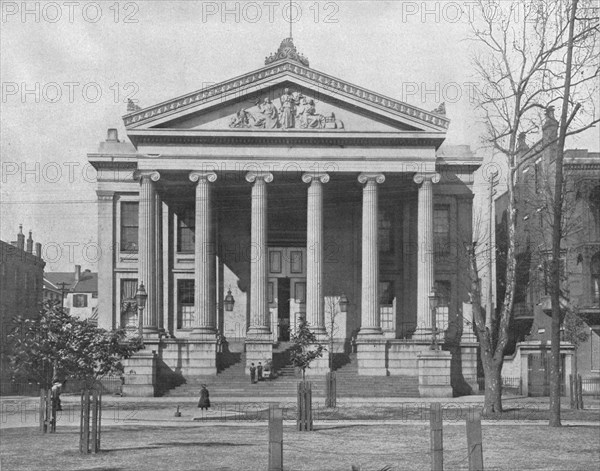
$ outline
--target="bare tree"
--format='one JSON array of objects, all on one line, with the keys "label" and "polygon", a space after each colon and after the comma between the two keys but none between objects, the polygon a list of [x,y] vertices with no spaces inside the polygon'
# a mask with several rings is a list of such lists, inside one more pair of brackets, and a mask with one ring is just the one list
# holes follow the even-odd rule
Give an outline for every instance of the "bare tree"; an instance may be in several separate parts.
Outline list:
[{"label": "bare tree", "polygon": [[[564,137],[583,131],[599,121],[593,117],[596,104],[592,98],[596,85],[593,79],[598,76],[597,49],[594,43],[598,30],[594,17],[594,10],[588,9],[582,17],[575,16],[577,0],[517,0],[510,2],[498,2],[491,0],[478,0],[477,14],[471,20],[475,51],[473,59],[475,70],[480,82],[476,95],[477,105],[486,128],[484,141],[495,153],[505,158],[508,206],[505,287],[504,299],[500,300],[498,316],[486,325],[481,300],[480,268],[477,263],[483,241],[476,242],[469,250],[471,285],[475,331],[479,339],[485,379],[485,394],[484,413],[502,412],[501,391],[501,372],[505,347],[508,341],[508,329],[513,310],[516,278],[517,242],[517,193],[515,189],[519,172],[522,168],[524,152],[519,143],[519,134],[539,131],[543,125],[542,113],[554,103],[562,100],[562,116],[565,107],[573,103],[573,92],[565,94],[565,90],[578,90],[579,98],[575,110],[582,109],[574,123],[574,113],[563,124],[555,147],[564,149]],[[576,60],[567,61],[570,44],[576,45]],[[531,158],[543,152],[550,143],[546,143],[527,155]]]}]

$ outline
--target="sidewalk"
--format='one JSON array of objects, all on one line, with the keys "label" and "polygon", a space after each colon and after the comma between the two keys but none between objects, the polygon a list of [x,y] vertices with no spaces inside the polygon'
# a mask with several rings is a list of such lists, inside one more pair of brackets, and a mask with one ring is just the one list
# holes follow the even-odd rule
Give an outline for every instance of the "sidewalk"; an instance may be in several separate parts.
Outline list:
[{"label": "sidewalk", "polygon": [[[277,406],[283,408],[285,424],[291,426],[295,424],[296,398],[232,398],[224,400],[212,400],[210,411],[202,411],[197,408],[197,398],[148,398],[103,396],[102,427],[118,426],[179,427],[212,426],[231,426],[242,427],[265,426],[268,407]],[[323,397],[313,400],[313,414],[315,425],[320,426],[335,424],[354,425],[358,424],[371,425],[422,423],[429,420],[429,403],[441,402],[445,410],[445,423],[463,423],[462,413],[466,410],[481,408],[484,396],[467,396],[456,398],[439,399],[433,398],[339,398],[337,411],[365,407],[372,409],[391,407],[396,411],[396,419],[368,419],[340,418],[335,409],[325,408]],[[0,429],[38,426],[39,399],[32,397],[13,397],[0,397]],[[511,425],[526,425],[547,424],[547,420],[537,420],[528,413],[529,409],[545,408],[549,398],[505,397],[504,402],[506,409],[513,408],[514,414],[512,418],[500,420],[483,420],[484,424]],[[57,426],[79,427],[80,397],[64,395],[62,399],[63,411],[57,416]],[[562,421],[566,425],[579,425],[600,426],[600,421],[578,420]],[[174,417],[178,406],[182,417]],[[398,418],[398,411],[403,418]]]}]

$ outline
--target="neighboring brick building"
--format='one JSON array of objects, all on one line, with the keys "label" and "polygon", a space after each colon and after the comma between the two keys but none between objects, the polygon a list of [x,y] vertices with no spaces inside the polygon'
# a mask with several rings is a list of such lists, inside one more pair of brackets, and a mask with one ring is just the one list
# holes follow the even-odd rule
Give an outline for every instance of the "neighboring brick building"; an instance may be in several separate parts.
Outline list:
[{"label": "neighboring brick building", "polygon": [[[516,185],[517,209],[517,284],[515,295],[512,331],[513,343],[506,353],[520,358],[519,347],[529,350],[527,362],[519,371],[534,371],[538,355],[541,370],[551,342],[550,268],[552,225],[552,197],[554,193],[557,122],[550,107],[544,124],[542,140],[529,148],[525,142],[526,136],[522,133],[519,144],[521,153]],[[561,254],[562,292],[563,305],[577,312],[589,325],[590,337],[577,351],[578,371],[585,376],[600,376],[600,153],[579,149],[565,151],[564,161],[565,193],[563,235]],[[501,222],[497,227],[498,255],[506,241],[506,194],[497,200],[496,213]],[[498,299],[503,299],[504,288],[501,283],[505,266],[500,255],[497,260],[498,274]],[[563,353],[569,358],[569,347],[565,345]],[[567,375],[571,365],[565,364],[564,369]],[[504,372],[511,370],[510,359]]]},{"label": "neighboring brick building", "polygon": [[45,264],[41,257],[41,243],[35,243],[35,251],[31,230],[26,241],[20,225],[17,241],[9,243],[0,240],[0,320],[1,332],[0,336],[1,350],[1,367],[0,374],[4,380],[7,373],[7,337],[12,325],[12,320],[15,316],[34,317],[39,311],[42,299],[43,272]]}]

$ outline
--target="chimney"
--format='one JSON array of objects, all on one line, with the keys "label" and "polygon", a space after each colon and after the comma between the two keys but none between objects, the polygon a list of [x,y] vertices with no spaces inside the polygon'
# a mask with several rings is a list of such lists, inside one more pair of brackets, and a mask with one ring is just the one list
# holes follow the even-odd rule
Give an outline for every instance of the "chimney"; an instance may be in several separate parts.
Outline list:
[{"label": "chimney", "polygon": [[81,265],[75,265],[75,281],[78,282],[80,281],[81,275]]},{"label": "chimney", "polygon": [[118,130],[115,128],[110,128],[108,129],[107,138],[107,142],[119,142],[118,137]]},{"label": "chimney", "polygon": [[35,253],[37,257],[42,258],[42,244],[38,242],[39,243],[35,243]]},{"label": "chimney", "polygon": [[17,246],[19,250],[23,251],[25,248],[25,237],[22,231],[22,224],[20,224],[19,227],[19,232],[17,235]]},{"label": "chimney", "polygon": [[27,240],[27,244],[26,245],[28,254],[29,253],[33,253],[33,245],[32,232],[30,229],[29,234],[29,236]]},{"label": "chimney", "polygon": [[554,116],[554,106],[549,106],[546,110],[546,119],[543,125],[543,142],[547,143],[555,141],[551,146],[556,146],[557,133],[559,125],[557,121]]}]

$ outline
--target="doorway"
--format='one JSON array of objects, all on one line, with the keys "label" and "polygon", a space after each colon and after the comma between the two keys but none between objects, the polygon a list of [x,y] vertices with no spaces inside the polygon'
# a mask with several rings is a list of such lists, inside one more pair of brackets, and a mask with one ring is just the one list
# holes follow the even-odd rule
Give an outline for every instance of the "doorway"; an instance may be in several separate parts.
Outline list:
[{"label": "doorway", "polygon": [[277,302],[278,324],[278,341],[290,341],[290,278],[279,278],[277,281]]}]

